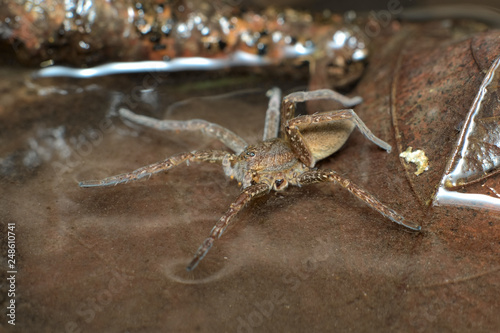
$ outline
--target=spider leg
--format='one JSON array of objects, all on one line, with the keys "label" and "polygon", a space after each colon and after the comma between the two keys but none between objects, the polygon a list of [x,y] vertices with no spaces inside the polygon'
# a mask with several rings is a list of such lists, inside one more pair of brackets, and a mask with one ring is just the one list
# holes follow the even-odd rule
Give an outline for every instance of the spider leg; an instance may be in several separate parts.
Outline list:
[{"label": "spider leg", "polygon": [[270,188],[268,185],[262,183],[247,187],[243,190],[235,201],[231,204],[229,209],[225,213],[219,220],[212,229],[208,237],[204,241],[198,249],[192,260],[186,268],[187,271],[192,271],[206,255],[212,246],[215,240],[219,238],[228,226],[236,214],[249,202],[254,198],[269,192]]},{"label": "spider leg", "polygon": [[186,153],[181,153],[168,158],[162,161],[143,167],[131,172],[113,176],[111,176],[101,180],[95,180],[81,181],[79,184],[80,187],[92,187],[116,185],[120,183],[126,183],[133,180],[137,180],[163,171],[167,171],[172,168],[184,162],[201,162],[222,163],[226,160],[233,158],[235,156],[227,152],[214,150],[207,150],[203,151],[198,151]]},{"label": "spider leg", "polygon": [[347,107],[351,107],[361,103],[362,102],[362,98],[358,96],[350,98],[332,90],[328,89],[320,89],[318,90],[303,92],[294,92],[284,97],[281,106],[281,110],[280,133],[282,137],[286,136],[285,126],[287,122],[295,116],[296,103],[317,100],[328,99],[336,101]]},{"label": "spider leg", "polygon": [[136,114],[127,109],[121,108],[119,111],[120,115],[124,118],[135,123],[163,131],[169,130],[176,131],[200,131],[206,135],[217,139],[237,154],[240,154],[248,145],[245,140],[233,132],[217,124],[206,121],[205,120],[197,119],[183,121],[173,120],[161,120],[141,115]]},{"label": "spider leg", "polygon": [[266,114],[264,133],[263,137],[263,141],[270,139],[278,138],[280,123],[280,112],[281,90],[276,87],[268,91],[268,96],[270,97],[268,107]]},{"label": "spider leg", "polygon": [[393,210],[382,203],[370,194],[349,180],[339,175],[335,172],[330,170],[311,170],[300,175],[298,181],[299,185],[304,185],[322,182],[333,182],[337,183],[370,206],[372,208],[376,210],[381,214],[394,222],[410,229],[418,231],[421,230],[421,226],[411,221],[406,220],[403,216]]},{"label": "spider leg", "polygon": [[324,149],[326,142],[313,142],[313,140],[305,140],[301,131],[313,125],[347,121],[355,125],[343,124],[343,128],[338,137],[333,137],[329,145],[329,150],[325,150],[327,156],[339,149],[343,144],[354,127],[357,127],[365,137],[375,144],[389,152],[393,149],[389,144],[375,136],[370,130],[351,108],[343,110],[330,111],[312,115],[305,115],[294,118],[288,121],[285,127],[286,132],[293,149],[299,157],[302,162],[311,167],[313,167],[318,160],[325,158],[324,154],[320,156],[315,156],[315,150],[312,144],[318,144]]}]

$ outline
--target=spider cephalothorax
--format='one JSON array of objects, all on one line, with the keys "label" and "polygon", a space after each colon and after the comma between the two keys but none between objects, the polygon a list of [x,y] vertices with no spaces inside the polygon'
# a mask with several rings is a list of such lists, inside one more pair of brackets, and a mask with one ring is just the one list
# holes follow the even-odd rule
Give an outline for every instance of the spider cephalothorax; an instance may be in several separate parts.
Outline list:
[{"label": "spider cephalothorax", "polygon": [[262,183],[267,185],[271,189],[278,191],[283,190],[289,185],[297,185],[296,180],[298,175],[310,169],[300,161],[294,153],[290,145],[284,140],[280,138],[273,138],[248,147],[232,161],[232,165],[225,169],[226,175],[233,177],[245,188],[251,185]]},{"label": "spider cephalothorax", "polygon": [[271,92],[269,107],[266,114],[266,120],[263,140],[255,145],[249,145],[241,138],[232,132],[218,125],[201,120],[176,121],[170,120],[158,120],[135,114],[125,109],[120,109],[120,115],[124,118],[139,124],[162,130],[199,130],[209,136],[217,138],[235,153],[217,150],[196,151],[178,154],[159,162],[143,167],[131,172],[98,180],[80,182],[80,187],[107,186],[147,177],[159,172],[166,171],[184,162],[208,162],[221,164],[226,175],[237,180],[241,186],[241,193],[213,228],[208,238],[204,241],[187,267],[189,271],[195,268],[212,246],[215,240],[219,238],[237,213],[252,199],[265,194],[272,190],[281,191],[291,185],[298,186],[321,182],[336,182],[383,215],[397,223],[414,230],[420,230],[420,226],[404,219],[401,215],[383,204],[374,197],[347,179],[330,170],[315,169],[316,162],[336,152],[345,142],[356,126],[371,141],[389,152],[392,147],[372,134],[352,109],[339,110],[294,117],[297,102],[322,99],[334,99],[346,106],[352,106],[361,102],[361,97],[349,98],[330,90],[321,90],[293,93],[283,98],[280,111],[280,91],[276,87]]}]

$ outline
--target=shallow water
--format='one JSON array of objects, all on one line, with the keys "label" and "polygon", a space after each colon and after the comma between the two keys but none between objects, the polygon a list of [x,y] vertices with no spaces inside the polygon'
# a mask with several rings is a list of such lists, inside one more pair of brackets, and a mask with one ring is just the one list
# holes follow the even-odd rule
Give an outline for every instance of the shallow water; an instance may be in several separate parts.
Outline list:
[{"label": "shallow water", "polygon": [[[486,331],[498,328],[498,215],[457,207],[428,207],[421,204],[413,192],[396,152],[387,154],[355,132],[342,150],[321,163],[320,167],[334,169],[361,185],[389,206],[423,226],[423,232],[415,234],[393,224],[343,190],[330,184],[291,189],[256,201],[239,214],[236,220],[193,273],[186,272],[184,267],[222,213],[239,193],[237,183],[226,178],[217,165],[192,164],[146,180],[107,188],[81,189],[76,183],[81,180],[96,179],[132,170],[179,152],[223,146],[198,134],[160,133],[123,122],[116,114],[120,105],[156,118],[186,119],[203,118],[226,126],[252,143],[261,138],[267,101],[265,91],[276,84],[286,92],[306,87],[307,82],[238,73],[227,75],[201,73],[162,75],[154,89],[145,85],[148,74],[107,77],[89,80],[59,79],[32,79],[28,70],[14,68],[1,70],[1,209],[2,233],[10,222],[15,224],[16,244],[16,327],[19,331],[62,332],[110,331],[145,332],[216,332],[393,331]],[[365,103],[356,110],[375,134],[395,146],[387,96],[367,89]],[[6,307],[8,286],[2,285],[1,297]],[[212,96],[207,99],[189,99],[195,96]]]}]

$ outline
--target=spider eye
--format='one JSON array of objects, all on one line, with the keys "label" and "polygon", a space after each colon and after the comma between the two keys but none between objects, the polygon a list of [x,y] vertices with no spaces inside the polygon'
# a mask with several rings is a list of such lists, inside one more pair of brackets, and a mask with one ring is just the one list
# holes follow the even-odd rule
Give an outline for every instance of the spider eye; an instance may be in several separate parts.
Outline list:
[{"label": "spider eye", "polygon": [[250,151],[248,152],[246,152],[246,156],[250,157],[254,157],[255,155],[255,153]]}]

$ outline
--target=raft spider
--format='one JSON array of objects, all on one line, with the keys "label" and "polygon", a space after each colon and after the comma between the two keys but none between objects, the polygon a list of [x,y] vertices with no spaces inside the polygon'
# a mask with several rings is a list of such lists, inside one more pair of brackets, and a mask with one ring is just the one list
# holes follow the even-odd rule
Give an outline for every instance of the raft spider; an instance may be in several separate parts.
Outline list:
[{"label": "raft spider", "polygon": [[182,130],[189,131],[200,130],[207,136],[216,138],[236,153],[217,150],[205,150],[181,153],[131,172],[110,177],[100,180],[81,181],[78,185],[82,187],[108,186],[148,177],[159,172],[166,171],[184,162],[208,162],[221,164],[226,175],[237,180],[241,186],[241,193],[215,225],[186,268],[189,272],[195,268],[211,248],[215,240],[219,238],[238,212],[250,201],[271,191],[284,191],[289,185],[300,186],[320,182],[336,182],[383,215],[394,222],[414,230],[420,230],[420,226],[410,221],[406,221],[405,218],[347,179],[331,170],[321,170],[314,167],[316,163],[334,153],[345,143],[355,126],[373,143],[390,152],[391,146],[374,135],[351,108],[295,117],[296,103],[314,100],[327,99],[335,100],[350,108],[363,100],[359,97],[349,98],[331,90],[321,90],[291,93],[282,99],[280,112],[281,91],[274,87],[269,93],[270,98],[266,117],[263,141],[250,146],[240,137],[231,131],[216,124],[197,119],[185,121],[159,120],[135,114],[126,109],[120,109],[120,116],[135,123],[160,130]]}]

